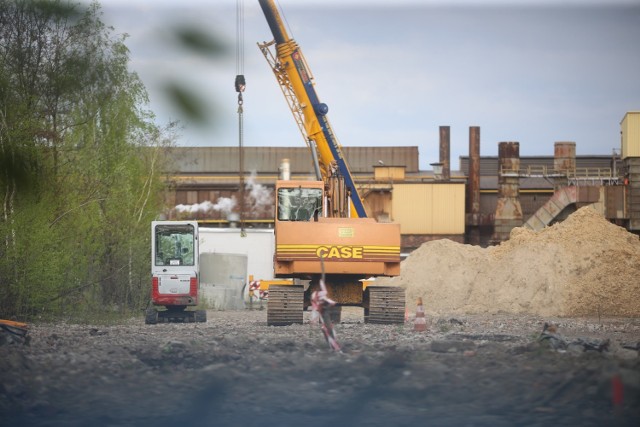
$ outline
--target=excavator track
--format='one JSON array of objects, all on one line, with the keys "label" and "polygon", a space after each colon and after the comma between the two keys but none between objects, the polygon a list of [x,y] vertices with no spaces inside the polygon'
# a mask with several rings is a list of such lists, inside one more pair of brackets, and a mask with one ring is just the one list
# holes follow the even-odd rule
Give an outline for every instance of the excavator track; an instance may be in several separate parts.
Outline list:
[{"label": "excavator track", "polygon": [[405,288],[396,287],[370,286],[366,288],[364,297],[365,313],[365,323],[384,324],[400,324],[404,323],[405,317]]},{"label": "excavator track", "polygon": [[287,285],[281,286],[273,285],[269,287],[269,294],[267,310],[267,324],[270,326],[282,326],[294,324],[303,324],[304,294],[304,286],[300,285]]}]

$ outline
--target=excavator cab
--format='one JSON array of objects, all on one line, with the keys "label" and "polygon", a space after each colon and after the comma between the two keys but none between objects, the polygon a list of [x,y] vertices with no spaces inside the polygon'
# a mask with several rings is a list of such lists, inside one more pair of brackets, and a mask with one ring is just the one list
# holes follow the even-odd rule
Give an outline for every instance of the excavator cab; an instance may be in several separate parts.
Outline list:
[{"label": "excavator cab", "polygon": [[316,221],[322,216],[323,198],[323,192],[321,188],[311,188],[300,186],[294,187],[282,187],[278,188],[277,196],[278,206],[278,221]]}]

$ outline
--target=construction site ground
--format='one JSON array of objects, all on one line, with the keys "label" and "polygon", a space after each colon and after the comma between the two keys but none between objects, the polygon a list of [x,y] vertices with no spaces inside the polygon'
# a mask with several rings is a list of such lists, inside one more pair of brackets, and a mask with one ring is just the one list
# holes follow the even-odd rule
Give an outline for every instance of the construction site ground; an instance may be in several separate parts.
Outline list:
[{"label": "construction site ground", "polygon": [[[640,318],[550,318],[519,314],[431,315],[427,312],[427,332],[415,332],[412,312],[404,325],[364,325],[361,308],[344,308],[342,323],[336,326],[341,353],[330,351],[317,324],[311,324],[305,312],[305,324],[280,327],[266,327],[266,310],[209,311],[207,323],[144,325],[143,315],[122,324],[89,326],[65,323],[29,324],[29,345],[4,338],[0,350],[0,424],[10,426],[300,426],[304,427],[327,426],[635,426],[640,425],[640,360],[637,349],[640,338]],[[551,326],[541,337],[545,322]]]}]

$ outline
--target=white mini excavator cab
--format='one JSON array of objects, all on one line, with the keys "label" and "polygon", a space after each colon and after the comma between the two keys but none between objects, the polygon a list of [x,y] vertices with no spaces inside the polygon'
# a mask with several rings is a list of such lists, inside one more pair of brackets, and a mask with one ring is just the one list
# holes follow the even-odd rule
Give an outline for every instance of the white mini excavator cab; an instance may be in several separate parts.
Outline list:
[{"label": "white mini excavator cab", "polygon": [[153,221],[151,233],[152,288],[151,295],[151,306],[145,311],[145,323],[154,324],[160,321],[206,322],[206,310],[190,310],[189,307],[194,307],[198,304],[199,272],[198,225],[196,221]]}]

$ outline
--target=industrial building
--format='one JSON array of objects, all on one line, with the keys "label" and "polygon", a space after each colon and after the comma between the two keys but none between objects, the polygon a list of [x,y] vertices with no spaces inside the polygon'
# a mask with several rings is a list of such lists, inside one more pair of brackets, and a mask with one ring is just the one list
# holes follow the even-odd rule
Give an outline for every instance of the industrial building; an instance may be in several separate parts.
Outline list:
[{"label": "industrial building", "polygon": [[[245,200],[244,207],[240,208],[239,150],[231,147],[177,147],[172,150],[177,172],[174,177],[175,191],[169,195],[168,206],[198,206],[202,208],[185,210],[175,209],[168,213],[168,218],[195,219],[207,226],[269,227],[273,225],[273,200],[263,196],[270,194],[284,162],[289,168],[291,179],[313,179],[314,175],[309,149],[305,147],[245,147],[243,151]],[[460,175],[444,180],[432,171],[419,171],[418,166],[418,147],[343,147],[352,173],[370,215],[380,222],[400,222],[404,248],[414,248],[427,239],[444,237],[464,242],[465,224],[465,193],[466,179]]]},{"label": "industrial building", "polygon": [[[392,221],[401,224],[403,251],[411,251],[425,241],[443,238],[484,246],[507,239],[512,228],[523,225],[535,230],[561,220],[581,206],[592,204],[608,218],[634,232],[640,232],[640,112],[628,112],[621,122],[621,151],[610,155],[576,156],[575,142],[556,142],[553,155],[519,157],[519,142],[500,142],[498,156],[480,156],[479,127],[469,127],[469,155],[459,157],[459,170],[451,170],[449,155],[449,127],[440,126],[440,162],[432,165],[434,170],[421,171],[418,166],[419,152],[416,146],[386,147],[343,147],[352,174],[370,216],[382,222]],[[173,191],[168,195],[167,206],[177,206],[167,212],[167,219],[196,219],[205,226],[224,227],[268,228],[273,226],[273,187],[280,174],[285,171],[293,179],[314,179],[311,154],[307,147],[244,147],[241,157],[237,147],[172,147],[171,157],[175,160]]]}]

